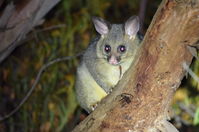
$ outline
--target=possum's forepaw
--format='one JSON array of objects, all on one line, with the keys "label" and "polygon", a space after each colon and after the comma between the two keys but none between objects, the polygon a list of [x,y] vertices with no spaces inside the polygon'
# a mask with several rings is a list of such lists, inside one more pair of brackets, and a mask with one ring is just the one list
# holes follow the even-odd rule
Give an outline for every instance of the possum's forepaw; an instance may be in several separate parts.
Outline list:
[{"label": "possum's forepaw", "polygon": [[98,104],[98,102],[90,106],[91,111],[93,111],[97,108]]},{"label": "possum's forepaw", "polygon": [[114,88],[110,88],[110,90],[106,93],[108,94],[112,93],[113,89]]}]

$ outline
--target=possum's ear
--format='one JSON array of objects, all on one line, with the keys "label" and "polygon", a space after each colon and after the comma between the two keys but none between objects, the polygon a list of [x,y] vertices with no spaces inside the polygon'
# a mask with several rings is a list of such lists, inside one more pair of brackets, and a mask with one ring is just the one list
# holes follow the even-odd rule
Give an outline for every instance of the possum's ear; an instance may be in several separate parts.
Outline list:
[{"label": "possum's ear", "polygon": [[108,33],[109,32],[109,28],[110,26],[109,22],[108,22],[101,18],[97,17],[92,17],[92,20],[96,30],[100,35],[104,35]]},{"label": "possum's ear", "polygon": [[139,18],[137,16],[133,16],[131,17],[126,21],[124,26],[125,30],[125,34],[129,35],[130,38],[134,38],[139,30],[140,25],[139,22]]}]

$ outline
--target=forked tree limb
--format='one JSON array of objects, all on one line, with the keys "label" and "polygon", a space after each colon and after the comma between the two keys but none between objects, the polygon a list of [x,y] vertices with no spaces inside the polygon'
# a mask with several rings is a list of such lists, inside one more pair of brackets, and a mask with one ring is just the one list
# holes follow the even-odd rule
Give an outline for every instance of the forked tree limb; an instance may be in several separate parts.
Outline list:
[{"label": "forked tree limb", "polygon": [[159,131],[168,132],[172,132],[177,131],[174,126],[167,121],[168,117],[167,114],[171,100],[174,94],[186,72],[182,65],[184,62],[189,66],[193,58],[186,46],[193,46],[199,39],[199,0],[163,0],[156,13],[148,30],[142,43],[142,45],[137,55],[136,60],[129,70],[110,95],[103,99],[101,103],[96,110],[92,113],[73,130],[73,132],[112,132],[155,132]]}]

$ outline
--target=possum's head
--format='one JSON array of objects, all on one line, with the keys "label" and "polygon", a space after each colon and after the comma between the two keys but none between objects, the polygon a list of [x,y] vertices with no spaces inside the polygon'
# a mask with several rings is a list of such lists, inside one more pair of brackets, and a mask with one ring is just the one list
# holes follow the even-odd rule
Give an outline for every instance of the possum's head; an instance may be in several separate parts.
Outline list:
[{"label": "possum's head", "polygon": [[136,36],[137,33],[139,29],[139,21],[138,17],[132,16],[123,24],[111,24],[101,18],[95,17],[92,18],[96,30],[101,36],[97,44],[97,50],[96,48],[97,56],[97,57],[101,59],[105,59],[109,64],[114,65],[119,65],[119,64],[124,62],[128,58],[133,56],[135,51],[137,48],[138,44],[137,43],[138,39]]}]

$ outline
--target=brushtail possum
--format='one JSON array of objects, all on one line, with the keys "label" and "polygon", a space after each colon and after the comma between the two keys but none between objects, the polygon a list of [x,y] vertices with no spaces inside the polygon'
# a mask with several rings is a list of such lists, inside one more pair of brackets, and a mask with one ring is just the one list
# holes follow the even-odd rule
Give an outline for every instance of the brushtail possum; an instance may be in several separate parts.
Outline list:
[{"label": "brushtail possum", "polygon": [[132,16],[123,24],[111,24],[103,19],[97,17],[93,17],[92,21],[96,30],[100,36],[94,39],[89,45],[87,49],[83,55],[81,62],[77,69],[77,72],[75,88],[78,102],[82,108],[83,108],[89,113],[94,110],[97,103],[102,99],[109,94],[118,82],[122,77],[123,75],[129,68],[134,59],[137,50],[139,46],[140,40],[137,35],[139,28],[139,20],[137,16]]}]

